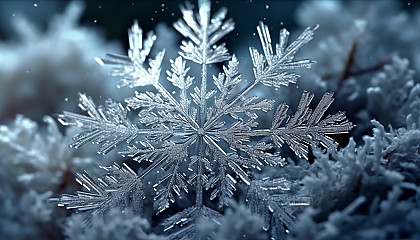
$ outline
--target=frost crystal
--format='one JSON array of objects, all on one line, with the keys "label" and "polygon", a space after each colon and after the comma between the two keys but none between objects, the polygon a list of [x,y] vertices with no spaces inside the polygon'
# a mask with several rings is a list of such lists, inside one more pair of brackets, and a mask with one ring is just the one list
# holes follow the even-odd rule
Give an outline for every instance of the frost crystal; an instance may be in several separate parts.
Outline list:
[{"label": "frost crystal", "polygon": [[[137,174],[126,165],[115,165],[103,168],[109,173],[96,181],[86,174],[77,175],[78,180],[88,191],[70,195],[62,195],[59,199],[59,205],[84,211],[91,210],[104,214],[113,208],[130,206],[141,213],[143,199],[147,198],[143,190],[145,179],[154,183],[156,209],[159,213],[170,207],[177,197],[181,198],[191,190],[195,191],[196,200],[194,205],[167,219],[164,223],[165,230],[173,232],[170,238],[192,239],[198,236],[195,226],[200,217],[220,224],[221,214],[203,204],[203,191],[211,191],[210,200],[218,198],[220,208],[226,206],[233,195],[239,180],[250,186],[249,195],[250,208],[259,213],[265,212],[256,205],[266,204],[277,218],[290,228],[292,222],[290,206],[297,202],[308,203],[307,199],[290,195],[272,195],[264,188],[267,184],[276,189],[287,181],[279,179],[266,181],[253,179],[252,169],[260,170],[264,165],[283,166],[287,163],[278,153],[278,149],[285,143],[300,157],[308,158],[308,146],[320,144],[328,148],[336,148],[337,143],[327,135],[345,133],[353,128],[353,124],[347,121],[343,112],[321,118],[333,101],[332,93],[325,94],[313,111],[308,107],[314,95],[304,91],[295,115],[287,115],[288,106],[282,103],[276,108],[270,128],[258,128],[258,113],[273,111],[275,101],[247,95],[258,84],[276,87],[286,86],[297,81],[299,76],[291,70],[310,67],[315,62],[305,59],[296,61],[294,57],[298,50],[311,40],[317,27],[306,29],[295,41],[288,45],[289,32],[284,29],[280,31],[280,38],[274,53],[268,27],[261,22],[257,28],[263,49],[263,55],[256,48],[250,48],[255,79],[244,88],[239,84],[242,80],[238,68],[239,62],[235,55],[229,55],[224,43],[218,44],[221,39],[235,28],[232,20],[224,21],[227,10],[222,9],[210,18],[210,1],[199,1],[199,13],[195,14],[189,4],[181,8],[184,20],[178,20],[173,26],[188,40],[182,41],[180,56],[170,61],[171,69],[166,71],[168,81],[179,90],[179,97],[175,97],[159,81],[164,50],[145,64],[156,36],[151,32],[143,42],[142,31],[136,21],[129,31],[130,48],[127,56],[108,54],[105,58],[96,60],[101,64],[114,66],[113,75],[121,77],[120,86],[136,87],[150,85],[155,91],[135,92],[134,96],[126,99],[126,106],[109,99],[104,106],[96,107],[92,99],[80,93],[80,106],[89,116],[66,112],[57,116],[62,124],[83,128],[85,131],[75,136],[73,146],[77,147],[92,141],[101,146],[99,153],[104,154],[123,143],[133,143],[119,154],[130,157],[147,167]],[[208,65],[228,61],[222,72],[210,78],[208,74]],[[195,77],[188,75],[187,60],[201,66],[201,76]],[[138,111],[138,123],[129,119],[129,111]],[[181,225],[181,230],[174,229],[175,225]],[[234,90],[241,89],[238,94],[232,94]]]}]

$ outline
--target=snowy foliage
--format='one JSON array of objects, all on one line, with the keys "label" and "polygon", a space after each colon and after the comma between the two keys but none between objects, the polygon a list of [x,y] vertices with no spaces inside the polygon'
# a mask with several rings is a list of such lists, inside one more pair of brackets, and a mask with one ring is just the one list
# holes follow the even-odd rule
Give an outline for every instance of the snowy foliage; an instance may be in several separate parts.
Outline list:
[{"label": "snowy foliage", "polygon": [[[417,64],[419,53],[415,46],[420,39],[420,35],[416,30],[420,19],[418,10],[413,13],[401,11],[401,3],[397,1],[371,1],[367,2],[357,1],[309,1],[302,3],[295,16],[300,27],[315,22],[321,25],[319,32],[325,38],[318,38],[314,48],[302,50],[306,54],[319,61],[313,71],[304,75],[317,73],[323,81],[329,85],[329,89],[336,87],[341,77],[359,77],[363,74],[370,73],[377,68],[389,62],[392,56],[396,53],[409,59],[418,71]],[[305,79],[301,82],[306,82],[310,79]]]},{"label": "snowy foliage", "polygon": [[262,240],[267,239],[267,233],[263,229],[264,223],[262,218],[258,215],[252,214],[247,207],[243,204],[235,202],[231,200],[229,203],[229,208],[226,209],[225,213],[223,218],[219,224],[212,223],[204,220],[203,219],[199,220],[198,227],[200,231],[200,239],[208,239],[210,238],[224,240],[237,239],[235,240],[244,239],[249,239]]},{"label": "snowy foliage", "polygon": [[420,211],[420,157],[418,149],[420,149],[420,140],[419,119],[414,119],[410,114],[407,118],[407,127],[388,131],[377,121],[371,121],[375,126],[372,137],[364,136],[364,146],[357,147],[352,139],[347,147],[337,152],[330,151],[326,152],[317,151],[315,162],[307,171],[308,176],[302,179],[303,188],[300,193],[310,195],[312,199],[312,206],[304,211],[299,217],[294,234],[296,239],[417,239],[420,235],[420,228],[418,222],[418,215]]},{"label": "snowy foliage", "polygon": [[380,72],[371,79],[370,84],[366,91],[367,93],[367,109],[365,113],[359,114],[362,116],[369,116],[368,119],[380,119],[383,125],[401,126],[405,125],[405,119],[408,114],[411,114],[414,119],[420,117],[420,83],[414,78],[415,72],[409,68],[409,63],[408,59],[402,59],[398,57],[393,57],[392,61],[389,65],[385,65],[382,72]]},{"label": "snowy foliage", "polygon": [[0,120],[3,125],[6,120],[12,120],[17,113],[22,114],[40,122],[43,115],[56,113],[64,107],[73,107],[62,100],[67,98],[72,99],[81,88],[90,92],[95,97],[112,94],[116,97],[124,94],[116,92],[114,84],[109,84],[109,78],[104,70],[99,67],[92,59],[105,50],[118,50],[115,44],[106,43],[102,37],[93,29],[79,26],[78,22],[84,6],[81,2],[72,2],[67,8],[63,14],[54,17],[50,23],[46,32],[42,32],[37,26],[33,26],[32,22],[18,15],[13,20],[14,29],[17,33],[17,38],[7,42],[0,42],[0,101]]},{"label": "snowy foliage", "polygon": [[[276,179],[269,181],[255,180],[251,170],[259,170],[264,166],[284,166],[287,162],[279,155],[279,149],[286,144],[299,157],[308,158],[309,146],[321,145],[329,149],[335,149],[338,145],[329,135],[345,133],[353,128],[353,124],[347,121],[343,112],[323,117],[333,101],[332,93],[325,93],[313,111],[309,106],[315,95],[307,92],[303,93],[295,113],[289,116],[286,103],[274,107],[276,101],[248,95],[257,84],[272,87],[281,87],[297,82],[300,76],[294,70],[311,67],[314,62],[308,59],[296,60],[295,54],[312,39],[317,26],[305,29],[297,39],[288,45],[289,32],[285,29],[280,30],[279,43],[272,46],[268,26],[261,23],[257,28],[263,51],[262,55],[256,48],[250,47],[250,51],[254,73],[254,80],[243,85],[238,68],[239,62],[235,55],[230,55],[224,43],[217,43],[235,28],[232,19],[224,21],[227,10],[223,8],[210,17],[210,1],[199,1],[199,12],[195,14],[191,4],[181,7],[183,18],[174,23],[175,29],[188,40],[182,40],[180,56],[170,61],[172,67],[166,71],[168,81],[178,89],[179,97],[169,91],[160,83],[162,62],[165,50],[160,51],[154,56],[150,56],[152,46],[157,37],[149,32],[143,40],[142,30],[136,22],[129,30],[129,44],[128,57],[110,53],[103,58],[96,59],[100,64],[115,66],[111,74],[120,78],[118,86],[135,88],[150,87],[155,91],[139,91],[125,100],[127,106],[110,99],[102,106],[97,107],[93,100],[85,94],[79,94],[79,105],[88,115],[65,112],[57,117],[63,125],[75,126],[85,130],[75,136],[72,146],[77,148],[91,141],[101,146],[98,153],[105,154],[122,143],[131,144],[119,154],[132,158],[146,168],[140,169],[138,174],[125,164],[103,167],[108,173],[96,180],[88,174],[77,174],[77,180],[89,191],[78,192],[74,195],[63,194],[58,200],[60,206],[105,215],[112,209],[131,207],[137,213],[141,213],[143,200],[152,197],[145,194],[144,189],[147,182],[153,182],[155,207],[159,214],[178,198],[187,198],[191,191],[195,191],[195,204],[166,219],[162,224],[173,239],[193,239],[199,236],[196,226],[200,219],[221,224],[222,214],[203,204],[203,190],[210,190],[210,200],[218,199],[220,209],[227,205],[234,194],[239,180],[250,186],[249,208],[270,218],[268,211],[274,212],[274,218],[286,225],[282,230],[291,229],[294,219],[291,205],[308,205],[308,199],[290,194],[270,194],[278,188],[285,191],[290,190],[286,179]],[[271,127],[259,127],[258,118],[260,113],[273,111]],[[221,73],[209,77],[208,69],[211,64],[229,61]],[[189,64],[200,64],[201,72],[200,76],[189,76]],[[139,119],[130,118],[132,111],[136,111]],[[87,213],[87,221],[92,223],[92,216]],[[261,204],[269,205],[267,209],[260,209]],[[280,183],[285,186],[271,186]]]},{"label": "snowy foliage", "polygon": [[145,219],[140,216],[133,214],[130,209],[126,209],[122,212],[113,208],[107,216],[96,214],[92,217],[91,225],[87,229],[84,223],[82,215],[76,214],[66,220],[65,234],[68,240],[147,240],[162,240],[167,239],[163,236],[160,236],[150,233],[150,223]]},{"label": "snowy foliage", "polygon": [[[402,2],[398,1],[388,0],[386,1],[371,1],[367,2],[357,1],[310,1],[304,2],[298,10],[296,16],[297,22],[302,26],[315,22],[321,25],[320,34],[333,37],[341,47],[343,53],[350,53],[354,47],[355,53],[353,65],[351,70],[358,70],[374,66],[381,62],[389,60],[390,55],[396,52],[410,59],[419,71],[418,64],[419,50],[415,47],[420,39],[420,35],[416,30],[418,26],[420,18],[418,9],[412,12],[403,11],[402,6]],[[318,55],[324,60],[327,55]],[[342,64],[342,61],[337,61],[336,65]],[[317,53],[321,54],[319,48]],[[334,19],[337,21],[330,21]]]},{"label": "snowy foliage", "polygon": [[[419,95],[417,86],[419,79],[413,76],[413,68],[416,72],[420,71],[418,62],[420,54],[417,43],[420,39],[418,28],[420,17],[420,11],[406,12],[402,10],[401,1],[308,1],[301,4],[297,11],[296,18],[298,24],[302,27],[315,22],[321,25],[318,31],[323,37],[314,39],[313,47],[302,49],[301,54],[317,61],[312,70],[299,72],[302,76],[300,87],[317,94],[327,91],[334,91],[336,99],[341,103],[340,110],[345,110],[349,117],[356,125],[352,135],[358,143],[362,142],[362,136],[369,133],[371,128],[369,122],[373,118],[386,125],[391,124],[395,127],[404,127],[406,114],[417,112]],[[282,91],[292,98],[298,93]],[[377,104],[378,96],[381,96],[381,104]],[[384,108],[389,114],[385,114]],[[333,105],[332,109],[336,110]]]},{"label": "snowy foliage", "polygon": [[[72,136],[76,133],[75,129],[69,129],[64,137],[59,131],[55,121],[50,117],[43,118],[47,125],[46,129],[39,127],[35,122],[18,115],[12,124],[0,126],[0,216],[0,234],[3,238],[16,239],[57,239],[60,235],[58,220],[64,218],[64,213],[48,202],[49,198],[64,191],[73,191],[78,188],[73,182],[73,173],[94,166],[94,152],[88,150],[76,152],[68,148]],[[48,237],[44,235],[48,231]]]},{"label": "snowy foliage", "polygon": [[50,117],[45,117],[44,120],[47,124],[47,130],[44,134],[39,130],[37,123],[18,115],[13,123],[9,126],[0,126],[1,133],[0,138],[3,167],[2,170],[17,177],[21,183],[35,190],[50,189],[61,182],[62,175],[67,171],[73,172],[82,170],[92,164],[93,159],[90,158],[91,154],[87,151],[74,152],[68,149],[68,145],[71,141],[71,136],[78,132],[74,129],[69,129],[68,133],[64,137],[60,132],[54,120]]}]

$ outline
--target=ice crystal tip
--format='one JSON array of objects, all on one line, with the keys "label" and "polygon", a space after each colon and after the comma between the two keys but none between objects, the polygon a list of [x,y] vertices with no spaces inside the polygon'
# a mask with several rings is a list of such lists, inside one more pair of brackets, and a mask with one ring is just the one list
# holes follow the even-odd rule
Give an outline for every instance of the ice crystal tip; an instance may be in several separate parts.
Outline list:
[{"label": "ice crystal tip", "polygon": [[105,65],[101,58],[97,57],[94,58],[94,59],[98,64],[102,66]]}]

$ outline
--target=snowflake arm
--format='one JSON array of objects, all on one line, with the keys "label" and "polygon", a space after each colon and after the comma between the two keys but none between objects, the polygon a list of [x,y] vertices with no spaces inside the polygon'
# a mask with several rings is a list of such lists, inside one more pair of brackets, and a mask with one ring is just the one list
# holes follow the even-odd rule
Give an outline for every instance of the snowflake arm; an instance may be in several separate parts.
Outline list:
[{"label": "snowflake arm", "polygon": [[300,48],[309,42],[313,38],[314,32],[318,27],[310,28],[305,29],[303,33],[291,44],[287,48],[286,46],[288,39],[289,33],[286,29],[280,30],[280,42],[276,46],[276,54],[273,53],[270,34],[267,26],[261,22],[257,28],[261,42],[264,51],[264,55],[260,54],[255,48],[250,47],[250,52],[254,68],[254,73],[256,80],[267,86],[279,87],[282,85],[286,86],[290,83],[295,83],[300,76],[294,73],[286,72],[285,70],[295,69],[304,67],[309,69],[314,62],[307,59],[294,61],[294,56]]},{"label": "snowflake arm", "polygon": [[219,73],[218,77],[214,76],[213,77],[214,83],[220,93],[218,97],[215,100],[215,104],[217,109],[220,111],[225,103],[230,92],[241,80],[241,76],[238,69],[239,63],[235,55],[233,55],[227,66],[223,66],[223,73]]},{"label": "snowflake arm", "polygon": [[234,29],[234,22],[230,19],[223,23],[227,11],[224,7],[210,19],[210,2],[206,1],[200,1],[198,19],[195,19],[193,10],[190,4],[187,3],[185,7],[180,7],[183,14],[183,20],[179,20],[174,23],[174,28],[191,41],[182,41],[182,43],[180,55],[184,58],[200,64],[210,64],[224,61],[229,59],[230,57],[224,43],[220,45],[215,45],[216,42]]},{"label": "snowflake arm", "polygon": [[[195,225],[199,219],[206,221],[210,221],[220,225],[223,217],[220,213],[212,209],[205,206],[201,206],[200,208],[193,206],[182,211],[168,218],[163,222],[164,230],[165,232],[172,231],[172,232],[168,237],[168,239],[186,240],[193,239],[199,239],[200,237]],[[175,226],[183,227],[181,229],[176,231]]]},{"label": "snowflake arm", "polygon": [[[58,201],[58,206],[64,206],[68,209],[76,209],[79,211],[95,211],[103,215],[116,206],[126,207],[131,206],[135,212],[142,213],[142,202],[144,197],[143,186],[141,180],[134,171],[125,164],[121,167],[116,163],[109,167],[101,167],[109,173],[95,181],[87,173],[83,174],[76,174],[76,178],[78,183],[88,190],[88,192],[79,191],[75,195],[63,194],[60,198],[52,200]],[[88,215],[88,222],[91,215]]]},{"label": "snowflake arm", "polygon": [[139,177],[142,178],[158,166],[164,163],[161,169],[166,172],[170,169],[170,172],[158,180],[153,186],[156,192],[156,195],[154,199],[156,202],[156,207],[159,213],[169,207],[169,204],[175,202],[175,198],[172,192],[173,190],[178,197],[181,196],[181,189],[188,194],[188,186],[185,180],[186,174],[180,171],[180,164],[188,159],[188,148],[197,138],[193,136],[189,136],[184,143],[175,143],[168,141],[165,142],[161,148],[155,148],[148,142],[139,142],[146,148],[138,148],[135,146],[130,146],[126,151],[122,152],[123,155],[127,155],[134,158],[132,159],[140,162],[143,161],[149,161],[153,163],[145,170],[140,173]]},{"label": "snowflake arm", "polygon": [[125,140],[128,144],[140,134],[148,133],[150,131],[141,130],[127,118],[127,110],[120,104],[110,99],[106,102],[106,106],[100,106],[97,108],[92,99],[84,94],[79,94],[79,105],[81,109],[87,112],[89,116],[72,113],[64,111],[63,114],[58,114],[58,119],[64,126],[75,126],[86,129],[87,131],[78,134],[73,138],[74,142],[71,147],[77,148],[90,141],[93,141],[98,144],[103,144],[98,152],[98,154],[105,154]]},{"label": "snowflake arm", "polygon": [[[210,19],[210,1],[199,1],[199,13],[196,20],[194,14],[190,5],[181,8],[183,15],[183,19],[175,23],[174,26],[181,34],[190,39],[189,43],[183,40],[180,55],[184,58],[197,63],[201,65],[201,85],[194,88],[191,94],[192,100],[199,106],[200,112],[197,119],[198,124],[197,133],[202,134],[197,143],[197,157],[198,161],[196,161],[197,170],[194,176],[196,187],[196,206],[199,208],[202,204],[202,194],[203,180],[206,176],[203,173],[202,165],[206,164],[205,149],[205,130],[202,128],[206,120],[206,115],[208,110],[206,106],[207,101],[216,91],[207,92],[207,64],[220,62],[231,58],[224,44],[216,45],[217,41],[234,29],[234,25],[233,21],[229,20],[223,23],[227,11],[224,9],[215,14],[215,17]],[[207,138],[210,142],[213,140]]]},{"label": "snowflake arm", "polygon": [[[251,124],[252,120],[246,123],[240,121],[234,124],[229,128],[215,133],[216,136],[225,140],[231,147],[238,148],[245,151],[241,144],[248,141],[250,137],[254,137],[269,136],[275,145],[280,148],[286,142],[291,149],[300,157],[308,158],[308,145],[317,145],[321,144],[325,147],[332,149],[336,149],[337,143],[328,135],[345,133],[352,129],[354,125],[346,119],[345,114],[341,112],[333,115],[328,115],[322,121],[321,119],[332,102],[333,102],[332,93],[326,93],[313,112],[308,106],[315,95],[304,92],[298,106],[296,113],[292,116],[287,115],[288,106],[285,104],[280,104],[277,108],[272,123],[271,129],[253,129],[257,125]],[[285,127],[281,126],[285,121]]]},{"label": "snowflake arm", "polygon": [[250,166],[251,164],[236,154],[233,153],[226,155],[223,154],[217,149],[213,147],[209,146],[209,148],[212,153],[213,159],[217,162],[218,166],[218,173],[213,172],[210,176],[205,186],[207,190],[214,188],[210,196],[210,200],[214,200],[217,196],[219,200],[219,207],[227,206],[234,193],[236,190],[235,186],[237,182],[229,173],[228,170],[231,170],[238,176],[248,185],[251,181],[249,178],[248,173],[241,166]]},{"label": "snowflake arm", "polygon": [[[333,101],[332,93],[325,93],[313,112],[309,107],[309,105],[314,96],[314,95],[308,92],[304,92],[299,103],[297,112],[291,117],[286,115],[287,106],[283,104],[279,105],[272,122],[272,127],[270,130],[270,137],[277,146],[280,148],[285,141],[293,151],[300,157],[308,158],[308,145],[312,144],[317,145],[321,144],[325,147],[332,149],[336,148],[338,144],[331,138],[328,135],[345,133],[351,130],[355,126],[347,120],[345,114],[341,112],[331,115],[326,116],[325,119],[321,120],[326,111]],[[285,127],[280,127],[283,121],[286,122]]]},{"label": "snowflake arm", "polygon": [[147,37],[143,44],[142,37],[142,30],[138,25],[136,20],[132,27],[128,31],[130,48],[128,51],[128,56],[123,56],[115,54],[107,54],[103,59],[96,58],[97,62],[102,65],[113,65],[114,67],[111,75],[121,77],[121,79],[117,86],[122,87],[128,86],[131,87],[144,86],[150,84],[154,84],[158,81],[160,74],[160,67],[164,55],[164,51],[159,52],[155,58],[149,62],[149,69],[143,66],[147,56],[148,56],[155,40],[157,39],[153,32],[149,32]]},{"label": "snowflake arm", "polygon": [[[128,52],[128,56],[122,56],[114,54],[108,54],[104,59],[96,58],[97,62],[103,65],[113,65],[114,69],[112,73],[115,76],[120,76],[121,80],[118,86],[121,87],[127,86],[132,87],[151,85],[160,93],[160,96],[178,111],[188,122],[191,128],[197,128],[198,125],[188,114],[169,92],[158,82],[161,70],[161,64],[165,51],[162,51],[157,54],[156,58],[149,61],[149,69],[143,66],[146,58],[149,54],[156,37],[153,33],[149,33],[143,45],[142,40],[142,31],[136,21],[128,32],[130,48]],[[125,100],[135,109],[139,107],[142,102],[148,100],[137,96],[138,100],[132,97]],[[152,100],[147,102],[153,106],[156,106],[156,101],[154,105]],[[161,103],[158,102],[157,106],[162,106]],[[154,101],[153,96],[150,96]]]},{"label": "snowflake arm", "polygon": [[[173,203],[175,202],[175,198],[171,191],[174,191],[179,198],[181,195],[181,189],[187,193],[188,193],[188,188],[187,184],[185,180],[186,174],[179,171],[180,165],[184,159],[176,159],[172,171],[168,174],[163,177],[153,186],[156,192],[156,195],[154,199],[156,202],[157,208],[159,213],[170,207],[169,206],[170,202]],[[168,183],[162,187],[166,181]]]},{"label": "snowflake arm", "polygon": [[302,196],[295,195],[291,193],[291,182],[290,182],[283,178],[267,179],[253,180],[247,194],[247,201],[251,212],[259,214],[265,219],[265,230],[269,229],[271,218],[284,224],[288,230],[292,230],[295,219],[291,207],[296,206],[306,206],[310,204],[310,198]]},{"label": "snowflake arm", "polygon": [[[58,119],[64,126],[75,126],[87,130],[78,134],[73,138],[74,142],[71,147],[77,148],[91,141],[97,144],[102,144],[98,154],[105,154],[123,142],[129,143],[140,135],[145,135],[150,139],[166,139],[171,136],[176,135],[184,136],[187,133],[183,130],[176,132],[172,129],[161,124],[149,129],[141,129],[135,124],[130,121],[127,116],[128,110],[119,103],[110,99],[106,101],[106,106],[96,106],[92,99],[84,94],[79,94],[79,105],[81,109],[87,112],[89,116],[82,115],[64,111],[63,114],[58,114]],[[186,120],[162,111],[161,115],[151,114],[144,117],[152,123],[171,122],[185,122]]]},{"label": "snowflake arm", "polygon": [[175,59],[175,62],[174,60],[170,60],[171,64],[171,71],[167,71],[168,78],[167,76],[168,81],[172,82],[172,84],[180,89],[181,106],[185,112],[188,112],[190,101],[187,97],[187,90],[193,83],[194,77],[188,76],[187,75],[188,72],[190,68],[186,68],[185,66],[186,62],[183,60],[181,56]]},{"label": "snowflake arm", "polygon": [[[294,56],[300,48],[312,40],[314,33],[318,26],[312,28],[308,28],[293,42],[287,47],[288,38],[289,32],[284,28],[280,33],[280,39],[278,44],[276,44],[276,54],[274,55],[271,44],[271,37],[267,26],[261,22],[257,28],[265,55],[260,54],[257,49],[250,47],[250,52],[254,68],[255,80],[246,87],[228,103],[224,105],[222,110],[220,110],[207,121],[204,127],[207,129],[211,128],[222,116],[248,93],[260,82],[265,85],[279,87],[282,85],[287,86],[291,83],[295,83],[300,76],[292,72],[287,71],[291,69],[308,68],[316,62],[307,59],[294,61]],[[233,65],[237,65],[234,61]]]}]

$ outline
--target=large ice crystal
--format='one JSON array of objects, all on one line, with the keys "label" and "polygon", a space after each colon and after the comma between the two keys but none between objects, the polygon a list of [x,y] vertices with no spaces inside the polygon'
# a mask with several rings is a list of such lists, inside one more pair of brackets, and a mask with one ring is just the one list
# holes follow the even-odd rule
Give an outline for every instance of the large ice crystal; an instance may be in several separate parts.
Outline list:
[{"label": "large ice crystal", "polygon": [[[58,199],[59,205],[80,210],[106,214],[110,209],[130,207],[140,214],[144,198],[154,197],[156,212],[161,213],[179,198],[195,192],[195,204],[166,219],[163,224],[166,231],[171,231],[170,238],[193,239],[197,237],[196,223],[202,219],[220,224],[222,216],[220,212],[203,204],[203,191],[209,191],[209,200],[218,199],[220,210],[228,204],[236,189],[236,185],[239,180],[250,186],[249,207],[259,213],[269,214],[274,211],[273,216],[290,228],[293,221],[291,206],[308,204],[308,199],[291,193],[270,195],[271,190],[279,188],[275,186],[264,188],[267,184],[285,184],[284,191],[289,191],[286,179],[258,180],[252,174],[253,169],[259,170],[264,166],[284,166],[287,162],[279,155],[279,148],[287,144],[298,157],[308,158],[309,145],[320,145],[333,150],[338,144],[328,135],[346,133],[354,127],[341,112],[323,117],[333,100],[332,93],[326,93],[313,111],[309,107],[314,95],[307,92],[303,93],[295,114],[289,116],[287,104],[282,103],[275,108],[273,120],[270,127],[258,127],[258,114],[274,110],[275,101],[249,95],[256,85],[262,84],[269,87],[282,87],[296,82],[300,77],[292,70],[300,68],[310,68],[314,61],[306,59],[294,60],[295,53],[312,39],[317,26],[305,29],[296,40],[288,45],[289,31],[281,29],[279,41],[273,48],[268,27],[262,23],[257,27],[263,50],[263,55],[256,48],[250,48],[255,79],[246,84],[239,72],[237,58],[229,53],[224,43],[217,43],[235,28],[232,20],[224,21],[227,12],[224,8],[210,17],[210,1],[199,1],[199,11],[195,14],[190,3],[181,8],[183,19],[174,24],[175,29],[186,38],[176,59],[170,60],[171,68],[166,71],[168,81],[178,89],[179,96],[169,91],[161,81],[161,65],[164,55],[164,49],[153,58],[148,55],[157,36],[150,32],[143,41],[142,31],[136,21],[129,31],[129,45],[128,56],[109,54],[104,58],[96,60],[101,64],[114,66],[112,74],[121,78],[118,86],[138,87],[138,92],[126,100],[126,106],[110,99],[102,106],[97,107],[92,99],[84,94],[80,94],[80,107],[87,115],[65,112],[57,117],[63,125],[76,126],[86,130],[74,137],[74,148],[89,142],[100,144],[99,154],[105,154],[122,143],[132,144],[119,153],[132,158],[147,168],[139,170],[138,174],[125,164],[106,167],[107,175],[95,180],[87,174],[78,174],[77,179],[88,191],[71,195],[65,194]],[[229,61],[220,74],[209,77],[209,65]],[[201,76],[190,76],[188,64],[200,64]],[[154,183],[155,196],[146,196],[144,189],[148,181]],[[139,119],[132,121],[130,111],[137,111]],[[262,204],[269,205],[269,213],[257,206]],[[152,87],[156,91],[143,91]]]}]

